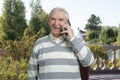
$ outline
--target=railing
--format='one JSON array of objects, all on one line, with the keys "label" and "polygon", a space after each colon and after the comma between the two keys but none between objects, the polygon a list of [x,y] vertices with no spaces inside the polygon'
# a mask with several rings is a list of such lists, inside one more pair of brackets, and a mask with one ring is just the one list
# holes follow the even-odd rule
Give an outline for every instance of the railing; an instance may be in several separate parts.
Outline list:
[{"label": "railing", "polygon": [[[94,74],[99,73],[99,74],[102,73],[120,73],[120,65],[119,67],[117,66],[116,65],[117,61],[116,54],[116,50],[120,49],[120,46],[112,46],[108,45],[106,46],[102,46],[108,50],[112,50],[112,54],[113,56],[112,60],[103,60],[99,61],[101,60],[96,60],[95,64],[96,62],[96,66],[95,67],[90,69],[90,71],[92,74],[96,73]],[[112,67],[110,67],[108,66],[108,62],[112,62],[111,65],[112,63]]]}]

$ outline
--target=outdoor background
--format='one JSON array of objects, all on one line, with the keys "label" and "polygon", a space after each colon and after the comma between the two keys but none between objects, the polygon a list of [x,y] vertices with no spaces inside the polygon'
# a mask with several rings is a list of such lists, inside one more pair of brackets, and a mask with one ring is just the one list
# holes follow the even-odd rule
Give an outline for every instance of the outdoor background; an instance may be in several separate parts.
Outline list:
[{"label": "outdoor background", "polygon": [[0,0],[0,52],[0,80],[27,80],[27,69],[29,58],[31,54],[34,43],[37,39],[49,34],[50,33],[50,29],[47,23],[47,18],[49,11],[55,7],[62,7],[66,9],[69,13],[71,23],[76,35],[78,35],[83,38],[86,42],[87,44],[93,52],[96,60],[95,59],[95,64],[92,65],[91,68],[95,68],[96,66],[101,68],[105,66],[106,65],[103,65],[101,67],[101,63],[106,61],[108,62],[107,64],[109,68],[111,68],[115,65],[118,69],[120,66],[120,49],[117,49],[116,51],[115,58],[112,50],[106,50],[103,46],[107,45],[112,46],[120,46],[120,9],[120,4],[119,6],[120,0],[90,0]]}]

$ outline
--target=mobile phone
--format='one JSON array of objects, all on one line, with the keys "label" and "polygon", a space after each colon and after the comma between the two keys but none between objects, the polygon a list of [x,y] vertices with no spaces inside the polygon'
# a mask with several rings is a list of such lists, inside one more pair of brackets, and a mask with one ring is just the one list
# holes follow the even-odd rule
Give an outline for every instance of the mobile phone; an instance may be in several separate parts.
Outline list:
[{"label": "mobile phone", "polygon": [[[67,23],[71,26],[70,20],[68,18]],[[62,31],[65,31],[67,29],[63,28]]]},{"label": "mobile phone", "polygon": [[67,21],[70,26],[71,26],[70,20],[68,18],[68,21]]},{"label": "mobile phone", "polygon": [[[67,34],[63,34],[63,36],[64,40],[68,41],[68,37]],[[70,20],[68,18],[67,23],[71,26]],[[67,29],[63,28],[62,31],[65,31]]]}]

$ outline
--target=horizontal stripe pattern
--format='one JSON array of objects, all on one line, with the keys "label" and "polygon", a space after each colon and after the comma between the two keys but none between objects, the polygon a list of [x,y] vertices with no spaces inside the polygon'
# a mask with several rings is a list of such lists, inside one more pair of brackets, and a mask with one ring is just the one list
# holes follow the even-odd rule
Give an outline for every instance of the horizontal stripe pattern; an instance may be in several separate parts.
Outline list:
[{"label": "horizontal stripe pattern", "polygon": [[[78,72],[79,73],[75,73],[63,72],[56,72],[52,73],[40,73],[39,78],[45,80],[43,79],[52,79],[50,80],[55,79],[69,79],[67,80],[71,79],[75,80],[76,79],[80,79],[80,73]],[[41,78],[41,77],[42,77],[43,78]]]},{"label": "horizontal stripe pattern", "polygon": [[42,59],[57,59],[55,58],[59,59],[61,58],[65,59],[63,58],[68,59],[76,59],[75,56],[76,55],[72,52],[69,53],[65,52],[61,52],[63,51],[59,52],[49,52],[42,54],[42,57],[40,55],[39,58],[41,57]]},{"label": "horizontal stripe pattern", "polygon": [[74,66],[78,66],[78,64],[77,60],[69,59],[45,59],[47,60],[42,60],[38,62],[38,63],[40,67],[52,65],[65,65]]},{"label": "horizontal stripe pattern", "polygon": [[[82,80],[78,78],[79,79],[43,79],[46,80]],[[42,79],[37,79],[40,80]],[[33,78],[33,80],[34,80],[34,79]]]},{"label": "horizontal stripe pattern", "polygon": [[94,58],[93,54],[89,48],[87,46],[83,40],[79,38],[75,38],[72,42],[71,40],[71,45],[73,46],[73,50],[76,54],[79,60],[83,66],[89,66],[94,62]]},{"label": "horizontal stripe pattern", "polygon": [[[61,43],[56,43],[51,40],[49,36],[47,36],[45,37],[37,40],[37,41],[34,46],[32,55],[31,55],[29,63],[28,72],[28,78],[29,76],[28,80],[33,80],[31,79],[37,80],[79,80],[81,79],[80,75],[79,68],[78,58],[75,56],[78,56],[81,61],[81,63],[85,65],[85,66],[89,64],[90,63],[92,63],[92,61],[91,61],[93,57],[90,56],[92,55],[87,53],[89,52],[85,50],[87,50],[86,46],[78,45],[78,43],[73,40],[74,41],[70,43],[73,43],[73,45],[71,46],[64,41],[59,42]],[[72,49],[71,48],[72,46],[76,46],[75,48],[76,52],[78,52],[79,53],[74,53]],[[37,76],[37,79],[36,78]]]},{"label": "horizontal stripe pattern", "polygon": [[74,73],[79,72],[79,67],[78,66],[74,66],[70,65],[72,66],[66,65],[53,65],[49,66],[46,66],[40,67],[39,72],[42,73],[48,73],[53,72],[51,73],[60,72],[67,72]]}]

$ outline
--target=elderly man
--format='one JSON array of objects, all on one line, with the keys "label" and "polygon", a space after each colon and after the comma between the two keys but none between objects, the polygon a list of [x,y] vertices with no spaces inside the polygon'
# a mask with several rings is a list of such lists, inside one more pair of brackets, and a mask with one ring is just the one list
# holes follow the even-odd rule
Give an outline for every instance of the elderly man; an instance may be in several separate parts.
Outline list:
[{"label": "elderly man", "polygon": [[89,66],[93,63],[94,59],[93,53],[90,50],[86,45],[84,41],[82,39],[75,36],[73,30],[70,26],[68,22],[69,18],[68,12],[65,9],[61,8],[55,8],[49,13],[48,18],[48,23],[51,29],[51,33],[49,35],[45,36],[42,38],[38,39],[35,43],[32,54],[31,55],[29,62],[28,71],[28,80],[81,80],[79,64],[80,66],[80,64],[85,67]]}]

